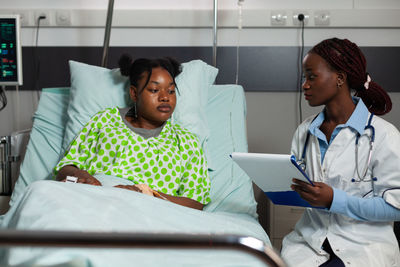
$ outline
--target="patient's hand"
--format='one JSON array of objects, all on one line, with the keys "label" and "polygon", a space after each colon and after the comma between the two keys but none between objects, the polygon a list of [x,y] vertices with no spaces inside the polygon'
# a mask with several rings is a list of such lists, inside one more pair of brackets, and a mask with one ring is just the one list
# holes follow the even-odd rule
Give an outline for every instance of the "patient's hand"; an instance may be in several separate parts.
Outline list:
[{"label": "patient's hand", "polygon": [[168,201],[184,206],[196,209],[201,210],[203,209],[204,205],[199,202],[196,201],[189,198],[184,197],[172,196],[164,193],[158,192],[150,188],[148,185],[144,184],[139,184],[135,185],[117,185],[113,187],[128,189],[129,190],[135,191],[159,198]]},{"label": "patient's hand", "polygon": [[153,196],[153,191],[148,185],[144,184],[140,184],[136,185],[118,185],[114,186],[114,187],[126,189],[138,192],[143,193],[147,195]]},{"label": "patient's hand", "polygon": [[78,169],[76,166],[72,165],[68,165],[61,168],[61,169],[58,174],[56,178],[56,179],[60,181],[65,182],[67,176],[73,176],[78,178],[77,183],[91,184],[92,185],[101,186],[102,184],[94,177],[87,172],[88,171]]},{"label": "patient's hand", "polygon": [[74,176],[78,178],[77,183],[89,184],[91,185],[100,186],[102,185],[100,181],[99,181],[94,177],[88,173],[89,172],[82,170],[78,170],[80,171],[75,172]]}]

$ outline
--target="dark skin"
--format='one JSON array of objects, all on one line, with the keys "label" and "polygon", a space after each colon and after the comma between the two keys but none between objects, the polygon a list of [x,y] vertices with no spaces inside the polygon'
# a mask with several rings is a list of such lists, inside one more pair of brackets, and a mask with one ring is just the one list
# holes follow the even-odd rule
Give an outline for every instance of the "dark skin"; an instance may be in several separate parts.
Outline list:
[{"label": "dark skin", "polygon": [[[352,114],[355,108],[355,105],[352,100],[349,87],[347,81],[347,76],[345,72],[334,70],[323,58],[318,55],[313,53],[308,53],[303,60],[303,67],[305,75],[305,80],[303,84],[304,95],[310,106],[325,106],[325,119],[320,128],[329,142],[333,131],[338,124],[345,124]],[[318,207],[330,208],[333,198],[333,191],[332,187],[322,182],[313,182],[314,186],[310,184],[297,179],[293,179],[292,190],[296,191],[301,197],[313,206]]]},{"label": "dark skin", "polygon": [[[159,67],[153,69],[149,82],[145,87],[145,83],[149,74],[144,72],[142,77],[139,81],[137,87],[133,86],[130,87],[130,97],[136,103],[137,111],[137,118],[126,116],[126,120],[133,126],[137,128],[153,129],[161,126],[171,117],[176,105],[175,84],[173,79],[169,73],[164,69]],[[66,176],[73,176],[78,177],[78,183],[84,183],[99,186],[102,184],[85,170],[81,170],[73,165],[69,165],[63,167],[59,172],[56,179],[60,181],[65,181]],[[177,204],[195,209],[202,210],[204,205],[196,201],[189,198],[173,196],[156,191],[152,196],[165,199]],[[143,192],[137,185],[117,185],[114,187],[126,189],[138,192]]]}]

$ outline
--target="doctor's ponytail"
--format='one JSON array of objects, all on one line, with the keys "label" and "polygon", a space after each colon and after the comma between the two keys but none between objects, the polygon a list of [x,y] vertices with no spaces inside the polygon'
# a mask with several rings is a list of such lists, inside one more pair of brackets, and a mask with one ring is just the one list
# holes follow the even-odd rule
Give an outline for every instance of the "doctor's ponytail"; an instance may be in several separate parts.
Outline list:
[{"label": "doctor's ponytail", "polygon": [[310,50],[311,53],[316,53],[329,63],[334,70],[346,72],[347,76],[348,86],[356,91],[355,95],[361,98],[367,107],[369,111],[378,115],[383,115],[391,111],[392,105],[391,99],[384,89],[372,80],[371,76],[366,72],[366,60],[360,48],[354,43],[346,39],[333,38],[322,41]]}]

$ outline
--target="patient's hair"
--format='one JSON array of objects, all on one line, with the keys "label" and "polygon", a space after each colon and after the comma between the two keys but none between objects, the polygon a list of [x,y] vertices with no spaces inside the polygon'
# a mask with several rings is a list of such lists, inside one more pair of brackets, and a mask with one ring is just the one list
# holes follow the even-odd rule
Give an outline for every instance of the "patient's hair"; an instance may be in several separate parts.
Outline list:
[{"label": "patient's hair", "polygon": [[354,95],[360,97],[368,108],[370,112],[380,115],[390,112],[392,107],[392,103],[390,98],[383,88],[373,81],[369,82],[367,90],[364,85],[367,81],[368,74],[366,71],[366,60],[360,48],[354,43],[346,39],[333,38],[322,41],[311,49],[309,52],[317,54],[327,61],[332,68],[338,71],[342,71],[346,73],[349,87],[357,92]]},{"label": "patient's hair", "polygon": [[173,59],[168,57],[156,59],[152,59],[140,58],[134,61],[129,54],[123,54],[118,62],[120,69],[122,75],[129,77],[131,85],[138,87],[138,81],[142,79],[147,71],[148,75],[146,81],[143,87],[137,90],[142,90],[146,87],[148,83],[152,73],[152,69],[160,67],[166,70],[170,74],[175,84],[175,78],[181,71],[181,65],[177,61]]}]

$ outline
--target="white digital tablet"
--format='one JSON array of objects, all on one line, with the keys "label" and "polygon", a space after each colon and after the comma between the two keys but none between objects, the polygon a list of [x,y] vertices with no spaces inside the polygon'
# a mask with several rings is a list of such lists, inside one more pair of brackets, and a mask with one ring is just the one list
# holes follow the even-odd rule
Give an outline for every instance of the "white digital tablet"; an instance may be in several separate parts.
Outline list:
[{"label": "white digital tablet", "polygon": [[293,155],[281,154],[246,153],[234,152],[231,157],[247,174],[253,181],[253,182],[265,192],[271,192],[292,191],[290,187],[292,183],[292,179],[296,178],[314,185],[312,182],[304,171],[300,167],[297,163],[296,159]]}]

